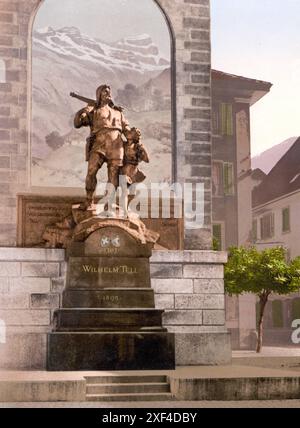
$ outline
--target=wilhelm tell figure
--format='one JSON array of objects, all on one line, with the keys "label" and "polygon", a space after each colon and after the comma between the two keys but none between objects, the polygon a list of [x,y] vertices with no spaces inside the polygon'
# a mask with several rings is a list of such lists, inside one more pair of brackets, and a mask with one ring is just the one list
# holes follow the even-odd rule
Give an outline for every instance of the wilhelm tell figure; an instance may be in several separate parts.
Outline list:
[{"label": "wilhelm tell figure", "polygon": [[96,92],[96,101],[85,98],[72,93],[70,95],[88,103],[86,107],[77,112],[74,119],[74,124],[75,128],[79,128],[83,126],[89,126],[91,131],[90,136],[87,140],[86,160],[88,161],[88,170],[86,178],[86,202],[81,208],[86,209],[92,206],[97,183],[97,173],[106,161],[108,169],[108,183],[111,183],[116,189],[118,187],[119,177],[124,159],[124,142],[122,136],[128,137],[135,140],[140,138],[140,131],[135,128],[130,128],[128,121],[124,118],[123,109],[114,105],[111,94],[111,88],[107,85],[100,85]]}]

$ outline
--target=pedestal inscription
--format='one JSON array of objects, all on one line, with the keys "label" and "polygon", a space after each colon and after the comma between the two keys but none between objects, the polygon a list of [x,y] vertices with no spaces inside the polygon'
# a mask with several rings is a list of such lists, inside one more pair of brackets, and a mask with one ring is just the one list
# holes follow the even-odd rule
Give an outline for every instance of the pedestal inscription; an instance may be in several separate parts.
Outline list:
[{"label": "pedestal inscription", "polygon": [[[126,221],[114,220],[99,220],[95,218],[88,221],[84,220],[80,225],[80,236],[88,236],[84,241],[73,243],[68,251],[67,283],[63,295],[63,307],[54,313],[54,331],[48,335],[48,370],[130,370],[173,369],[175,364],[174,335],[169,333],[162,325],[162,310],[155,309],[154,292],[151,288],[149,260],[154,243],[151,239],[151,234],[137,231],[144,226],[139,223],[129,225]],[[93,230],[98,224],[99,230]],[[90,227],[93,231],[89,235]]]},{"label": "pedestal inscription", "polygon": [[149,261],[145,258],[93,257],[70,257],[67,281],[67,288],[87,288],[91,289],[98,288],[116,288],[138,287],[145,288],[150,287],[150,280]]}]

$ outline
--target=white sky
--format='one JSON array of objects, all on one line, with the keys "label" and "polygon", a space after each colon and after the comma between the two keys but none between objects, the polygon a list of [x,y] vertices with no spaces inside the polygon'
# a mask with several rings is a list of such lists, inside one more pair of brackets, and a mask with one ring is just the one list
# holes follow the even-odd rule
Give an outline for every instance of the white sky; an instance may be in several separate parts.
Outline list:
[{"label": "white sky", "polygon": [[300,97],[300,0],[211,0],[212,14],[212,49],[213,67],[228,72],[271,82],[273,86],[270,93],[252,107],[251,112],[252,153],[257,154],[290,137],[300,135],[299,101]]}]

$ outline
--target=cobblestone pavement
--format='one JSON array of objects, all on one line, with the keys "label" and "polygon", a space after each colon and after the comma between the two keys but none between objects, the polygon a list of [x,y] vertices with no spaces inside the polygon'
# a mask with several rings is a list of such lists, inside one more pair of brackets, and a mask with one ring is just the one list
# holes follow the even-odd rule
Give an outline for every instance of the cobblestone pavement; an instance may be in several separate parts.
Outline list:
[{"label": "cobblestone pavement", "polygon": [[60,402],[54,403],[1,403],[0,408],[102,408],[100,409],[107,408],[111,409],[116,408],[145,408],[149,409],[154,408],[166,409],[187,408],[203,409],[206,408],[300,408],[300,400],[285,400],[279,401],[272,400],[268,401],[242,401],[238,402],[234,401],[206,401],[188,402],[186,401],[182,402],[178,401],[174,402],[142,402],[134,403],[130,402],[110,403],[96,403],[92,402],[84,403],[62,403]]}]

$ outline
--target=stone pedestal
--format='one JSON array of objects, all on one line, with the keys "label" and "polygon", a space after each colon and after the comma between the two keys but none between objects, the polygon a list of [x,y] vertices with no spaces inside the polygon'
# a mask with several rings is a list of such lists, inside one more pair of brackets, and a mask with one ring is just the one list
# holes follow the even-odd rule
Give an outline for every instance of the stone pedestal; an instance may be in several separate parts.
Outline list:
[{"label": "stone pedestal", "polygon": [[88,219],[90,220],[81,222],[75,234],[78,238],[68,250],[67,279],[62,299],[62,308],[54,312],[54,331],[48,335],[47,366],[48,370],[130,370],[173,369],[175,364],[174,334],[168,332],[162,325],[163,310],[155,309],[154,300],[154,292],[151,288],[149,257],[151,256],[153,244],[139,238],[141,232],[126,221]]}]

